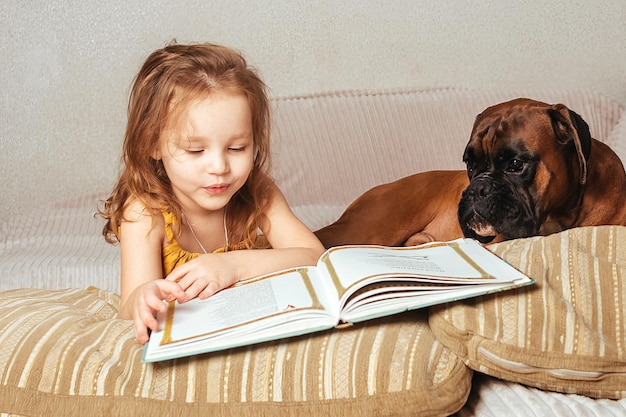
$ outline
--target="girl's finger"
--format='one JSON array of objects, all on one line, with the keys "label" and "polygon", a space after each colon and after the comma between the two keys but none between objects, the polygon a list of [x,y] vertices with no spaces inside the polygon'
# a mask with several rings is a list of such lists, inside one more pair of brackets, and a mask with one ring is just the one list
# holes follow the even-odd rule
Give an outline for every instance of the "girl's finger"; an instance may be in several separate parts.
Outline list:
[{"label": "girl's finger", "polygon": [[137,317],[134,321],[135,332],[136,338],[139,343],[143,345],[144,344],[148,341],[149,337],[148,336],[147,329],[143,322]]},{"label": "girl's finger", "polygon": [[156,319],[152,313],[153,312],[148,309],[139,312],[139,318],[142,323],[143,323],[144,327],[153,330],[157,329],[158,325],[158,323]]},{"label": "girl's finger", "polygon": [[169,275],[165,277],[165,280],[169,281],[178,282],[188,273],[193,270],[193,266],[194,264],[192,260],[179,266],[174,269]]},{"label": "girl's finger", "polygon": [[190,284],[185,290],[186,297],[189,299],[195,298],[205,287],[205,286],[201,281],[196,279],[196,280],[191,283]]},{"label": "girl's finger", "polygon": [[177,300],[181,302],[185,301],[185,292],[183,287],[179,283],[168,281],[162,280],[158,282],[159,294],[155,297],[155,302],[160,302],[153,307],[159,311],[164,312],[166,308],[166,304],[162,300],[169,301]]},{"label": "girl's finger", "polygon": [[205,288],[198,294],[198,298],[203,299],[205,299],[213,295],[219,290],[219,286],[217,282],[213,281],[209,281]]}]

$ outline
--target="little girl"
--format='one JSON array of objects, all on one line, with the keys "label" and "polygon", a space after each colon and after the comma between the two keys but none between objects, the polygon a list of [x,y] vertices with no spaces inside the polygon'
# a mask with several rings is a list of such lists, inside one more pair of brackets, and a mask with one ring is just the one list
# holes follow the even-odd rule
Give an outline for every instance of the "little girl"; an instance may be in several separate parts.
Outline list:
[{"label": "little girl", "polygon": [[314,264],[324,249],[315,236],[290,210],[284,197],[267,173],[270,155],[269,138],[269,107],[264,84],[241,55],[230,49],[212,44],[170,45],[151,53],[135,78],[128,105],[128,121],[123,148],[123,168],[118,181],[100,213],[107,221],[102,233],[110,244],[119,242],[121,254],[121,293],[120,318],[134,320],[137,339],[142,344],[148,340],[148,330],[157,328],[156,313],[167,309],[164,300],[184,302],[195,297],[205,298],[241,280],[288,267]]}]

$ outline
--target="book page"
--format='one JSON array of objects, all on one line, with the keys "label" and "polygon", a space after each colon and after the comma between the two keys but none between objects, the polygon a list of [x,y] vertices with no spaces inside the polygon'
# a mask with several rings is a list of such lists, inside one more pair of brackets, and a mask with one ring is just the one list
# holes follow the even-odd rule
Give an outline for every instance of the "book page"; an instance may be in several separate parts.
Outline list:
[{"label": "book page", "polygon": [[313,290],[307,274],[303,274],[303,269],[295,269],[256,279],[252,279],[241,282],[232,287],[223,290],[204,300],[194,299],[182,304],[171,303],[167,316],[162,318],[160,330],[152,333],[151,338],[160,338],[160,344],[169,344],[253,322],[265,317],[283,313],[293,309],[310,308],[323,309]]},{"label": "book page", "polygon": [[342,312],[341,317],[343,321],[353,323],[410,310],[427,307],[445,302],[449,302],[490,293],[503,291],[532,283],[534,281],[519,281],[515,283],[502,283],[456,286],[447,290],[419,291],[408,291],[374,295],[370,297],[363,298],[354,303],[350,302]]},{"label": "book page", "polygon": [[436,243],[413,247],[349,246],[331,248],[319,264],[331,278],[338,294],[343,294],[352,287],[377,280],[404,278],[426,282],[468,285],[473,284],[501,282],[509,282],[525,276],[472,239],[460,239],[446,243]]}]

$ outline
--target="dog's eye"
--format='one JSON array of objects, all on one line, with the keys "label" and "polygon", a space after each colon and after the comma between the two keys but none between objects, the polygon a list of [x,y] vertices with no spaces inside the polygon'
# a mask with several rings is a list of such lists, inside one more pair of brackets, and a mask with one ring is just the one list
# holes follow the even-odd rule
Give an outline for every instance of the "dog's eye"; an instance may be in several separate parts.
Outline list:
[{"label": "dog's eye", "polygon": [[509,163],[507,169],[508,172],[519,172],[523,169],[524,165],[524,162],[518,159],[513,159],[509,161]]}]

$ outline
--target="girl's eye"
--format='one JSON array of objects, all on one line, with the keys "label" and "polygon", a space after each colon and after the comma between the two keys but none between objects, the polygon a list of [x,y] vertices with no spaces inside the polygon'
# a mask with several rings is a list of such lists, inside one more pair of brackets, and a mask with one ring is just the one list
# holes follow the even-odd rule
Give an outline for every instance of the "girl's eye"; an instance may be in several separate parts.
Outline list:
[{"label": "girl's eye", "polygon": [[203,151],[203,149],[187,149],[186,152],[190,154],[201,154]]},{"label": "girl's eye", "polygon": [[241,152],[245,151],[246,147],[247,146],[243,146],[241,147],[233,147],[227,148],[231,151],[236,152]]}]

